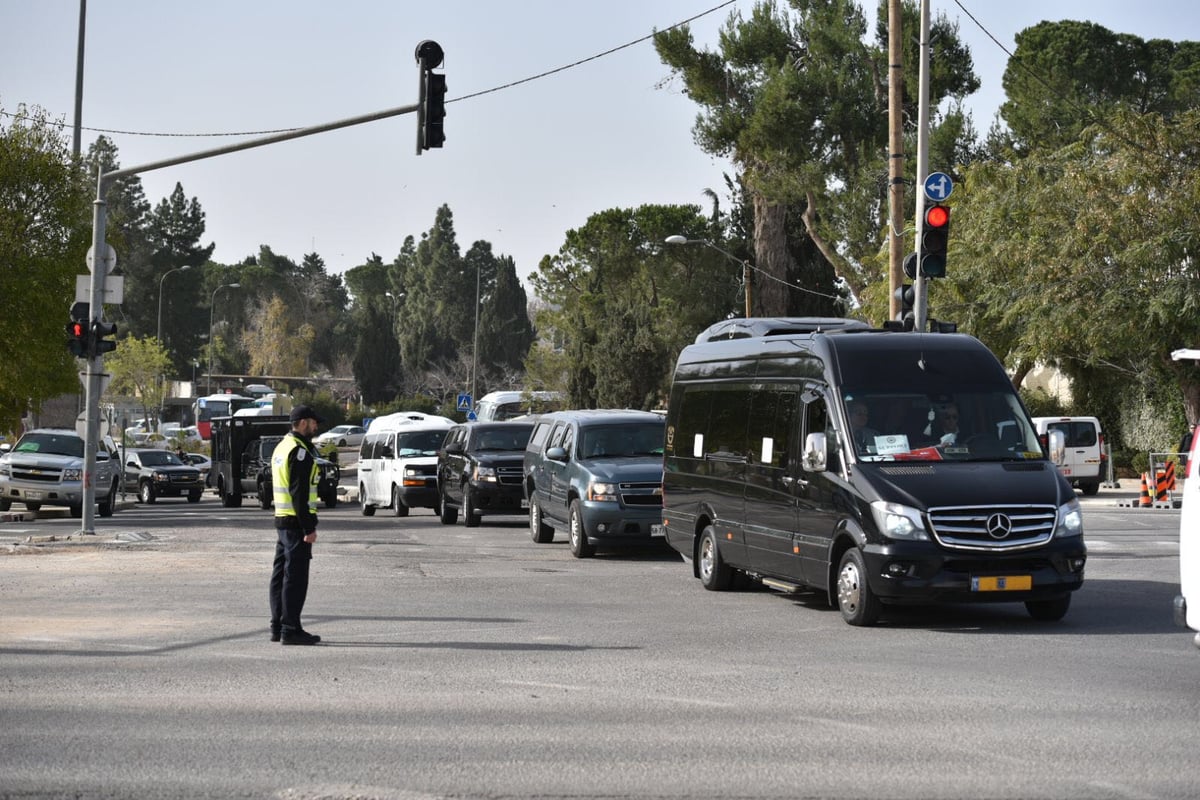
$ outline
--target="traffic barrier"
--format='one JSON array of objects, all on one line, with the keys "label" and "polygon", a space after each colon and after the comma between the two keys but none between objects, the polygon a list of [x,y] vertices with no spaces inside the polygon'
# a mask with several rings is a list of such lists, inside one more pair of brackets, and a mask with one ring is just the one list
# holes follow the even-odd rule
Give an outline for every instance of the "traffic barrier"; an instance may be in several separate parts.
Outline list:
[{"label": "traffic barrier", "polygon": [[1176,465],[1175,461],[1167,461],[1162,471],[1158,483],[1158,490],[1160,494],[1167,492],[1173,492],[1176,488]]},{"label": "traffic barrier", "polygon": [[1148,473],[1141,473],[1141,483],[1138,507],[1152,507],[1152,501],[1150,494],[1149,487]]}]

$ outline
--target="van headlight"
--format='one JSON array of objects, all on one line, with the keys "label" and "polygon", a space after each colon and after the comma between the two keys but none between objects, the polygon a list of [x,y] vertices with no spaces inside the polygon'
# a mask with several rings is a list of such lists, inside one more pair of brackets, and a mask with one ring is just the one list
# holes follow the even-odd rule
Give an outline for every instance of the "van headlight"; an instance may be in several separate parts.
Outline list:
[{"label": "van headlight", "polygon": [[473,475],[473,479],[477,481],[488,482],[497,482],[497,477],[495,467],[482,466],[478,465],[474,467]]},{"label": "van headlight", "polygon": [[62,475],[62,480],[66,482],[82,481],[82,469],[72,469],[68,468],[63,470]]},{"label": "van headlight", "polygon": [[925,529],[921,513],[917,509],[899,504],[882,501],[875,501],[870,505],[877,526],[882,535],[890,539],[913,541],[929,541],[929,536]]},{"label": "van headlight", "polygon": [[1056,536],[1064,538],[1077,536],[1081,536],[1083,532],[1083,523],[1081,507],[1077,499],[1073,499],[1058,508],[1058,520],[1055,532]]},{"label": "van headlight", "polygon": [[610,502],[617,502],[618,487],[616,483],[606,482],[593,482],[589,484],[587,492],[587,499],[591,501]]}]

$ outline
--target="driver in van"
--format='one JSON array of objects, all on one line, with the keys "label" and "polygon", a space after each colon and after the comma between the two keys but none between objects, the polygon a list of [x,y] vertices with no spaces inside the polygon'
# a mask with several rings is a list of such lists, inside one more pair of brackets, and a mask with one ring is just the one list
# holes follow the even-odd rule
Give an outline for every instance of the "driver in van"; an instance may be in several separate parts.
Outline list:
[{"label": "driver in van", "polygon": [[879,431],[869,426],[869,408],[863,400],[851,400],[848,405],[848,409],[851,426],[851,436],[859,453],[868,452],[868,448],[875,448],[875,437],[880,436]]},{"label": "driver in van", "polygon": [[938,444],[943,446],[956,444],[960,434],[959,421],[959,411],[956,403],[950,402],[935,407],[935,415],[930,428],[930,435],[938,440]]}]

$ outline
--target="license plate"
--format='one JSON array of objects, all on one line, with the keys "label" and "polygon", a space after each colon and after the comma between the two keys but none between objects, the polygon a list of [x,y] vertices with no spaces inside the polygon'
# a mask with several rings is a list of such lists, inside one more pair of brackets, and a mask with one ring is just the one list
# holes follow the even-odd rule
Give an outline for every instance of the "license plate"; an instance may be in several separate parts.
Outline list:
[{"label": "license plate", "polygon": [[528,509],[529,505],[528,500],[523,498],[520,502],[520,508],[524,510]]},{"label": "license plate", "polygon": [[971,590],[980,592],[999,591],[1026,591],[1032,589],[1032,576],[1026,575],[1018,575],[1014,576],[999,576],[971,577]]},{"label": "license plate", "polygon": [[38,490],[27,490],[24,494],[25,499],[32,500],[39,500],[43,498],[43,492]]},{"label": "license plate", "polygon": [[653,538],[666,538],[666,526],[659,524],[652,524],[650,530],[650,536]]}]

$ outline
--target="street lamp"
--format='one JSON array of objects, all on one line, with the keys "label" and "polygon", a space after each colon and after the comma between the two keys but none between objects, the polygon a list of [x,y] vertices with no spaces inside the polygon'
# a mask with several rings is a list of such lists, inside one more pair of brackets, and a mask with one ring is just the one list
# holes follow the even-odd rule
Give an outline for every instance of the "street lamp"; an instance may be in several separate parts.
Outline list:
[{"label": "street lamp", "polygon": [[673,245],[702,244],[720,252],[728,258],[742,265],[743,269],[743,280],[745,288],[745,317],[749,319],[752,315],[752,267],[748,261],[737,257],[706,239],[690,239],[681,235],[673,235],[664,239],[665,243]]},{"label": "street lamp", "polygon": [[162,309],[163,285],[166,277],[175,272],[181,271],[185,271],[191,268],[191,265],[186,265],[166,271],[160,280],[160,288],[158,302],[158,308],[157,329],[156,338],[161,346],[162,342],[162,334],[161,330],[162,324]]},{"label": "street lamp", "polygon": [[207,394],[211,394],[211,382],[213,367],[213,350],[214,346],[213,333],[213,315],[216,295],[221,289],[228,288],[240,288],[239,282],[218,286],[213,292],[210,301],[210,322],[208,346],[209,350],[208,367]]}]

